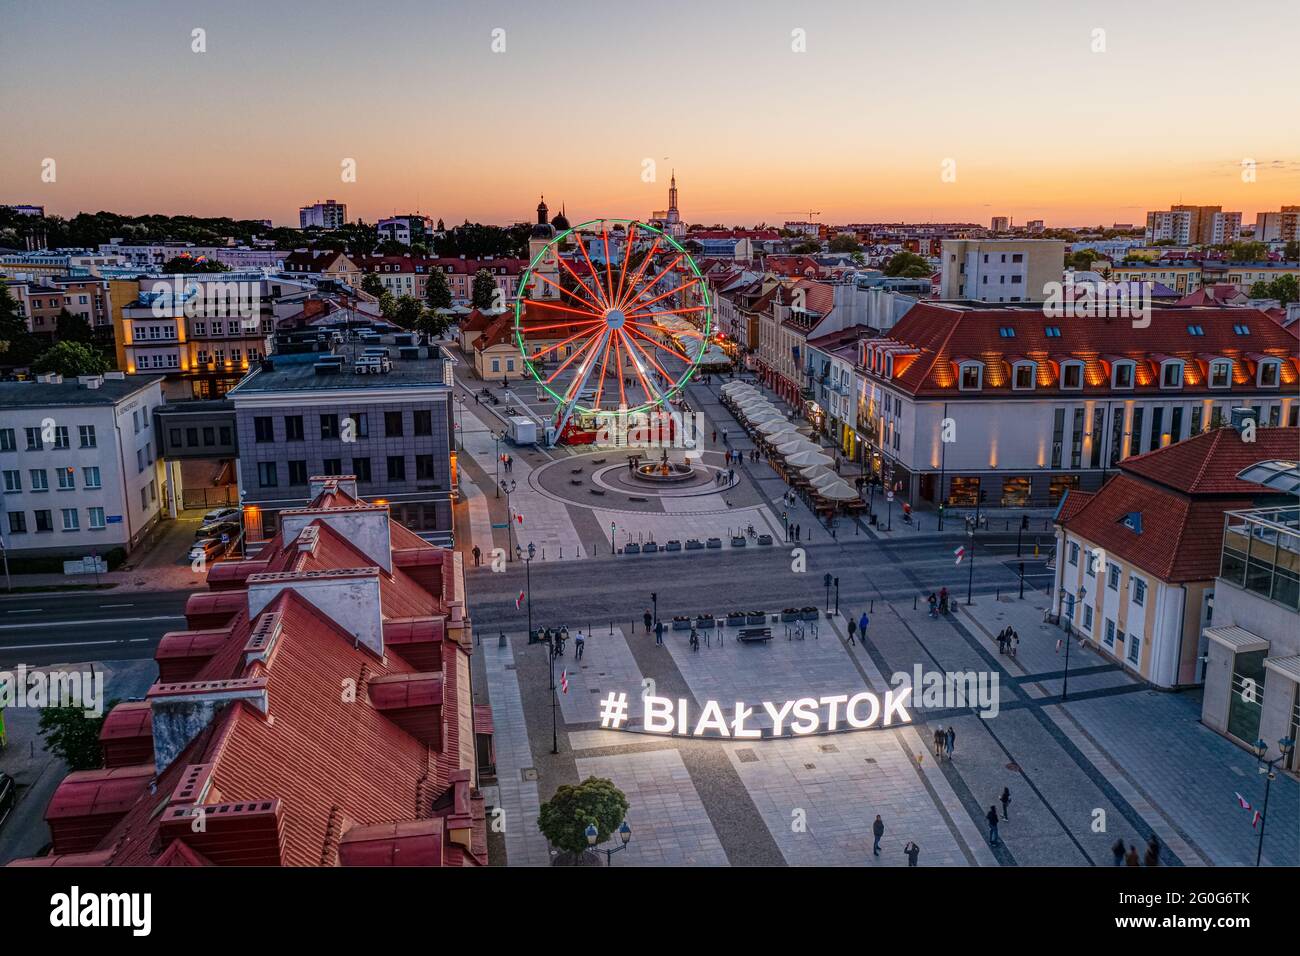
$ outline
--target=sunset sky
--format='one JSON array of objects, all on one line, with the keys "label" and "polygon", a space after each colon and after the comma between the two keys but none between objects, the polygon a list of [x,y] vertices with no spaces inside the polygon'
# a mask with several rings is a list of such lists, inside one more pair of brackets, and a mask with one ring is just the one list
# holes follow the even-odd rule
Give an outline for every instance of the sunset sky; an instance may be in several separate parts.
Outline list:
[{"label": "sunset sky", "polygon": [[[1045,219],[1049,225],[1142,222],[1145,211],[1181,201],[1219,205],[1246,215],[1300,201],[1299,71],[1300,17],[1289,3],[1246,4],[1229,14],[1221,2],[871,2],[716,0],[640,2],[506,2],[227,0],[201,3],[143,0],[0,0],[0,202],[44,204],[55,215],[98,210],[237,216],[297,226],[297,206],[327,197],[348,203],[351,219],[419,210],[448,222],[530,219],[540,193],[575,221],[601,216],[643,218],[665,206],[669,172],[675,168],[687,222],[776,223],[818,211],[820,221]],[[340,182],[340,163],[355,158],[357,182]],[[193,29],[206,30],[207,53],[191,52]],[[40,181],[45,158],[56,160],[57,182]],[[1256,182],[1242,182],[1242,159],[1257,162]],[[941,181],[943,160],[956,160],[957,182]],[[1092,53],[1095,28],[1105,29],[1105,52]],[[806,31],[806,52],[792,51],[794,30]],[[505,30],[505,52],[491,51],[496,28]],[[642,181],[646,159],[656,162],[656,182]]]}]

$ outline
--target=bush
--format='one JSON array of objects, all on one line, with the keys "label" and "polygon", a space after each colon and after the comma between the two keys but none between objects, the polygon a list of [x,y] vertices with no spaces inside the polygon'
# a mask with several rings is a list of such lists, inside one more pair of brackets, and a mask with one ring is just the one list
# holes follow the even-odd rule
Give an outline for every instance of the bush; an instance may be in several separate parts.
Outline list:
[{"label": "bush", "polygon": [[609,779],[590,777],[577,785],[564,785],[558,788],[554,796],[540,807],[538,827],[553,846],[576,855],[581,855],[589,849],[586,833],[587,826],[594,824],[598,831],[597,844],[603,843],[611,837],[624,820],[629,806],[626,797]]}]

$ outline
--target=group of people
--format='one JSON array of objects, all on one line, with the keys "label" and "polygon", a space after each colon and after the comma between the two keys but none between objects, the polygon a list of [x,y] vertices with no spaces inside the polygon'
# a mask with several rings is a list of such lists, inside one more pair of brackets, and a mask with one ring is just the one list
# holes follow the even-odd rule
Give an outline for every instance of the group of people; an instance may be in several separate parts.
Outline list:
[{"label": "group of people", "polygon": [[715,484],[720,485],[725,484],[729,486],[733,484],[735,480],[734,468],[728,468],[724,470],[720,468],[715,474]]},{"label": "group of people", "polygon": [[953,727],[949,726],[946,731],[942,727],[934,729],[933,744],[934,756],[939,759],[946,757],[951,760],[955,749],[956,732]]},{"label": "group of people", "polygon": [[507,473],[512,472],[513,460],[513,456],[506,454],[501,454],[501,460],[502,469]]},{"label": "group of people", "polygon": [[783,519],[785,519],[786,535],[786,541],[802,541],[801,530],[801,525],[797,523],[788,522],[788,516],[783,514]]},{"label": "group of people", "polygon": [[1017,631],[1009,625],[998,634],[996,639],[998,644],[1000,654],[1008,654],[1014,658],[1017,656],[1018,646],[1020,639]]},{"label": "group of people", "polygon": [[1115,866],[1125,865],[1135,867],[1141,865],[1152,867],[1159,865],[1160,849],[1157,837],[1153,834],[1149,838],[1144,858],[1140,863],[1137,848],[1132,844],[1128,844],[1127,851],[1123,838],[1118,839],[1112,847],[1112,851]]},{"label": "group of people", "polygon": [[[545,643],[550,649],[551,657],[564,656],[566,643],[569,637],[569,633],[565,625],[561,625],[557,628],[539,628],[530,639],[530,643]],[[575,660],[581,660],[585,650],[585,636],[582,630],[578,629],[574,636],[574,654]]]},{"label": "group of people", "polygon": [[[884,834],[885,829],[881,815],[877,814],[872,826],[873,840],[873,856],[880,856],[880,841]],[[909,841],[904,848],[903,852],[907,859],[909,867],[914,867],[918,865],[920,846],[913,841]]]},{"label": "group of people", "polygon": [[856,635],[860,632],[864,644],[865,644],[869,617],[865,611],[856,621],[849,614],[847,624],[849,644],[856,645]]},{"label": "group of people", "polygon": [[946,587],[942,587],[937,594],[933,592],[929,593],[927,597],[927,601],[929,609],[929,616],[936,619],[940,613],[945,614],[949,612],[949,595]]}]

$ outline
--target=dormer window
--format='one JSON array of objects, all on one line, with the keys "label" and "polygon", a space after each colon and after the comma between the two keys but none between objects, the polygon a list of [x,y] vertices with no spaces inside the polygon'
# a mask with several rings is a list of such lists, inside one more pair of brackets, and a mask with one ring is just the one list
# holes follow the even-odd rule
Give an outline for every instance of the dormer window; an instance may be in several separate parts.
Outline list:
[{"label": "dormer window", "polygon": [[1228,388],[1231,384],[1232,361],[1225,359],[1211,361],[1209,368],[1208,383],[1210,388]]},{"label": "dormer window", "polygon": [[1280,379],[1280,361],[1276,359],[1263,359],[1258,362],[1257,377],[1257,382],[1260,387],[1277,387]]},{"label": "dormer window", "polygon": [[1182,388],[1184,366],[1181,360],[1172,360],[1161,363],[1161,388]]},{"label": "dormer window", "polygon": [[892,378],[894,367],[894,358],[892,354],[888,354],[885,358],[884,369],[884,376],[887,378]]},{"label": "dormer window", "polygon": [[1036,363],[1030,362],[1015,362],[1012,368],[1012,384],[1014,390],[1032,390],[1035,382]]},{"label": "dormer window", "polygon": [[1083,385],[1083,376],[1084,366],[1081,361],[1071,360],[1061,363],[1060,384],[1061,389],[1081,389]]},{"label": "dormer window", "polygon": [[959,386],[961,390],[981,390],[982,384],[983,364],[976,362],[966,362],[959,365]]},{"label": "dormer window", "polygon": [[1112,370],[1112,387],[1118,389],[1131,389],[1134,384],[1135,363],[1129,361],[1121,361],[1114,363]]}]

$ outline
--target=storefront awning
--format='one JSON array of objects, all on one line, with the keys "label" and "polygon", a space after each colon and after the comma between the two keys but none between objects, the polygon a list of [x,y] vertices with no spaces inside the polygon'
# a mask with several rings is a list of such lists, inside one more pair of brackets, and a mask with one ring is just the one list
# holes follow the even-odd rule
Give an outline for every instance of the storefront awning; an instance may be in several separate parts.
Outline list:
[{"label": "storefront awning", "polygon": [[1207,638],[1217,643],[1234,653],[1245,653],[1269,649],[1268,641],[1243,628],[1235,626],[1208,627],[1204,633]]}]

